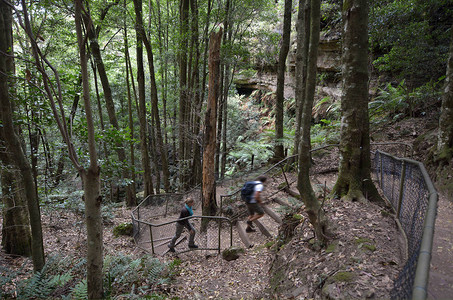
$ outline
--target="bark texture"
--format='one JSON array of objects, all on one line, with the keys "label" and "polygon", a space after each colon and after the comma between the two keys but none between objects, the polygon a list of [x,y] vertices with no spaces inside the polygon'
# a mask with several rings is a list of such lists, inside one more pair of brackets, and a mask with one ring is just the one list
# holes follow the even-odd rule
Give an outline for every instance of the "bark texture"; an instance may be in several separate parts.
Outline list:
[{"label": "bark texture", "polygon": [[340,156],[339,175],[333,191],[335,195],[354,201],[367,199],[383,203],[371,179],[370,143],[369,132],[368,97],[369,92],[368,52],[368,0],[351,0],[344,2],[342,11],[344,24],[342,65],[343,81],[343,90],[341,102],[341,127]]},{"label": "bark texture", "polygon": [[218,33],[213,32],[210,37],[209,48],[209,77],[208,100],[205,118],[204,140],[203,165],[202,205],[203,215],[215,215],[217,207],[216,203],[215,166],[216,138],[217,105],[219,89],[220,47],[222,36],[222,27]]},{"label": "bark texture", "polygon": [[[30,224],[27,207],[27,201],[22,181],[21,174],[11,162],[8,156],[7,149],[3,143],[0,146],[0,157],[2,168],[0,172],[3,209],[2,212],[3,219],[2,228],[2,247],[5,253],[26,256],[32,256],[31,241],[31,237]],[[0,136],[2,136],[2,131],[0,128]],[[0,140],[4,141],[3,136]]]}]

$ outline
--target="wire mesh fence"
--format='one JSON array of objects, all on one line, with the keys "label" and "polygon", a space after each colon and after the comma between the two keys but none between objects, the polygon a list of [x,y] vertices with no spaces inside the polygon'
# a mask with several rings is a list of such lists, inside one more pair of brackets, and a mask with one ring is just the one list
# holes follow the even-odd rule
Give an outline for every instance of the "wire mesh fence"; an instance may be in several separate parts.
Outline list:
[{"label": "wire mesh fence", "polygon": [[395,210],[396,215],[407,238],[408,259],[394,283],[394,287],[391,292],[391,298],[396,299],[407,299],[412,298],[425,299],[426,295],[430,258],[437,206],[437,193],[423,165],[419,162],[408,159],[397,158],[384,152],[376,151],[374,158],[375,174],[380,188]]}]

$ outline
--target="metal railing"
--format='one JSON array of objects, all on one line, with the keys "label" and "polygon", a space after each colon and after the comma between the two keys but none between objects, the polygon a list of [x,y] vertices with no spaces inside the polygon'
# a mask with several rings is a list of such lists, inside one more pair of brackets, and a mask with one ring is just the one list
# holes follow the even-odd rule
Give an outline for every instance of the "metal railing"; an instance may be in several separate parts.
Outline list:
[{"label": "metal railing", "polygon": [[375,174],[379,185],[384,195],[394,208],[398,219],[406,236],[407,242],[408,257],[404,267],[394,282],[394,286],[391,292],[392,299],[426,299],[431,255],[438,196],[433,184],[423,164],[414,160],[403,158],[398,158],[384,152],[376,151],[374,158]]},{"label": "metal railing", "polygon": [[[167,194],[151,195],[147,197],[132,211],[133,237],[136,245],[147,251],[151,248],[151,254],[164,254],[168,249],[166,246],[173,236],[181,207],[185,198],[190,196],[194,198],[199,197],[199,191],[193,189],[191,192],[183,194]],[[232,225],[230,219],[225,217],[213,216],[192,216],[184,219],[191,219],[198,233],[196,236],[196,242],[201,246],[196,250],[216,250],[220,252],[222,246],[221,233],[222,228],[226,227],[229,237],[229,241],[228,245],[232,247]],[[201,219],[210,220],[211,227],[206,229],[206,234],[208,231],[211,233],[209,237],[199,234],[201,231]],[[216,228],[212,229],[212,224],[216,224]],[[167,216],[171,220],[164,221]],[[196,201],[197,207],[201,201]],[[212,234],[213,230],[218,234]],[[216,242],[211,240],[216,238]],[[180,253],[187,251],[177,251]]]}]

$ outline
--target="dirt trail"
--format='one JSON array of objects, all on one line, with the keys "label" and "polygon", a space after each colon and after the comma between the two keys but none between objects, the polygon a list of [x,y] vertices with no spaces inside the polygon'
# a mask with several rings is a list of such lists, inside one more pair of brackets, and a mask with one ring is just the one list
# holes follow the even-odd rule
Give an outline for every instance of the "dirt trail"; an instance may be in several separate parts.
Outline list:
[{"label": "dirt trail", "polygon": [[436,220],[431,263],[428,291],[428,299],[453,299],[453,203],[445,195],[439,194],[438,211]]}]

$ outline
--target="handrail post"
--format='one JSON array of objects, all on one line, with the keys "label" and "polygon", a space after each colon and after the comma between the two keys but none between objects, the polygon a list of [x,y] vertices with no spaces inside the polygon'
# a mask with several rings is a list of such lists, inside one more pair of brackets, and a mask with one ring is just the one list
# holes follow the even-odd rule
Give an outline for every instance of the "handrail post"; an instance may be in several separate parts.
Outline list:
[{"label": "handrail post", "polygon": [[281,165],[281,169],[285,179],[288,189],[290,188],[290,185],[287,179],[287,177],[285,171],[283,167],[283,165]]},{"label": "handrail post", "polygon": [[[137,220],[140,220],[140,206],[136,207],[138,208],[137,211]],[[137,234],[141,233],[140,232],[140,229],[141,227],[139,222],[138,221],[138,225],[137,228],[138,226]]]},{"label": "handrail post", "polygon": [[221,243],[221,219],[218,219],[218,252],[220,255]]},{"label": "handrail post", "polygon": [[406,170],[406,164],[404,160],[402,162],[402,168],[400,180],[400,188],[398,202],[397,211],[397,215],[396,215],[399,220],[400,217],[400,213],[402,202],[404,191],[405,176]]},{"label": "handrail post", "polygon": [[166,203],[165,208],[165,218],[167,216],[168,210],[168,197],[165,197],[165,205]]},{"label": "handrail post", "polygon": [[150,238],[152,248],[152,252],[153,256],[155,254],[154,245],[153,239],[152,226],[150,225],[149,224]]},{"label": "handrail post", "polygon": [[381,190],[385,190],[383,188],[383,172],[384,174],[383,169],[383,157],[382,153],[378,152],[379,153],[380,169],[380,184]]},{"label": "handrail post", "polygon": [[229,223],[230,223],[230,247],[234,246],[233,245],[233,225],[231,221],[231,219]]}]

